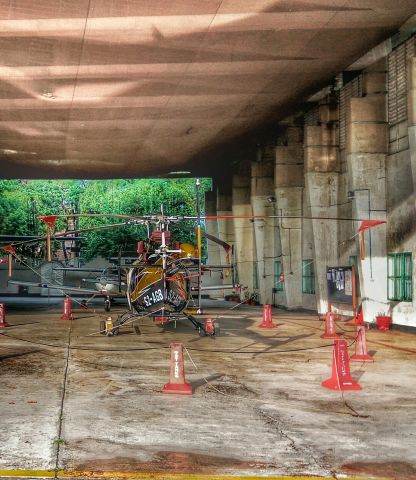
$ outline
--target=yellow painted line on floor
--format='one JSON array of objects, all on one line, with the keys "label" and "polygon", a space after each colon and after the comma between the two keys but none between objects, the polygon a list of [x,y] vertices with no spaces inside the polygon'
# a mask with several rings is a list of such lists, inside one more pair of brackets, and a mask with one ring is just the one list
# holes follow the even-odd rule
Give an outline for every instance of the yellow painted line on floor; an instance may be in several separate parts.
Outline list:
[{"label": "yellow painted line on floor", "polygon": [[0,470],[0,477],[25,477],[46,478],[52,478],[56,475],[54,470]]},{"label": "yellow painted line on floor", "polygon": [[[334,477],[302,476],[256,476],[250,475],[246,476],[234,475],[186,474],[152,473],[128,472],[113,472],[91,471],[75,471],[61,470],[57,472],[57,478],[92,479],[127,479],[150,480],[257,480],[261,479],[274,480],[334,480]],[[0,477],[29,478],[55,478],[55,470],[0,470]],[[384,480],[380,477],[365,477],[361,476],[355,477],[350,477],[338,476],[343,480],[358,480],[375,479]]]}]

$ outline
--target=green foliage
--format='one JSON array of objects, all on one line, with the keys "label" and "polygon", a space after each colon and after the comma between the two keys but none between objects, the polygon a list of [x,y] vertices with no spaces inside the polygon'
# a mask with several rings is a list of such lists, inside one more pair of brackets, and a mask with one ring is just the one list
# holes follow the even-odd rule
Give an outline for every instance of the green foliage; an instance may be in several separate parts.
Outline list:
[{"label": "green foliage", "polygon": [[[102,181],[86,180],[52,181],[0,180],[0,207],[2,214],[0,218],[0,233],[22,235],[44,233],[44,225],[35,217],[40,215],[63,214],[66,208],[71,207],[82,213],[142,215],[159,213],[162,204],[166,215],[196,216],[196,192],[194,179],[145,179],[141,180],[106,180]],[[130,251],[134,253],[138,240],[146,239],[147,233],[146,227],[130,225],[81,234],[87,238],[81,245],[81,254],[86,260],[100,255],[106,258]],[[172,226],[172,233],[176,241],[195,242],[195,222],[187,222],[188,225]],[[79,229],[116,223],[121,220],[114,218],[79,217],[78,225]],[[204,209],[204,192],[211,189],[211,179],[201,179],[201,208]],[[56,226],[56,231],[64,230],[65,226],[65,219],[59,219]]]}]

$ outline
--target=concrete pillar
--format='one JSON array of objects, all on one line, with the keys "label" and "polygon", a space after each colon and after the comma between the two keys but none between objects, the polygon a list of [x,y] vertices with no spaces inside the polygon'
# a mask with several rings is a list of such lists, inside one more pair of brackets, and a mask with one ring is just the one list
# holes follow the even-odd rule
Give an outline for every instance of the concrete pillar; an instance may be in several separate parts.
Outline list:
[{"label": "concrete pillar", "polygon": [[[272,291],[274,284],[274,271],[275,249],[274,234],[275,236],[275,223],[273,218],[267,218],[263,219],[253,219],[257,263],[259,299],[260,303],[265,304],[272,304]],[[251,167],[251,199],[252,211],[254,216],[273,216],[275,212],[274,181],[274,163],[267,161],[260,162],[252,162]]]},{"label": "concrete pillar", "polygon": [[[226,184],[219,184],[217,190],[217,215],[225,217],[233,215],[232,204],[232,196],[231,179],[230,182]],[[217,218],[217,224],[218,234],[219,238],[231,245],[235,250],[234,221],[230,218]],[[230,265],[230,269],[223,270],[223,284],[232,284],[234,280],[232,269],[232,264],[234,260],[234,257],[231,251],[227,252],[224,248],[220,248],[220,265]]]},{"label": "concrete pillar", "polygon": [[[207,240],[207,265],[217,265],[221,264],[220,249],[221,247],[216,243],[211,240]],[[211,286],[222,285],[223,281],[222,277],[222,272],[219,270],[211,270],[203,272],[202,283],[203,286]],[[205,198],[205,210],[207,215],[217,215],[217,191],[207,192]],[[218,225],[216,220],[206,220],[206,232],[209,234],[219,238]],[[209,296],[213,298],[224,298],[224,290],[209,290]]]},{"label": "concrete pillar", "polygon": [[[338,173],[339,167],[337,141],[337,130],[332,123],[324,123],[319,126],[305,126],[305,146],[304,150],[305,166],[305,178],[306,194],[310,213],[312,217],[337,217],[338,189]],[[338,262],[338,226],[337,221],[312,219],[313,240],[314,246],[315,294],[317,310],[320,314],[327,312],[328,308],[326,266],[336,266]]]},{"label": "concrete pillar", "polygon": [[416,57],[408,59],[407,71],[408,89],[408,131],[411,163],[413,182],[413,191],[416,192]]},{"label": "concrete pillar", "polygon": [[[408,130],[410,157],[413,182],[413,194],[411,197],[413,209],[409,212],[415,217],[416,199],[416,57],[408,58],[407,70],[408,92],[407,91],[408,101]],[[416,253],[415,228],[413,222],[412,235],[409,237],[414,241],[410,241],[411,247],[407,248],[408,252],[411,248],[413,260],[413,275],[412,273],[413,280],[412,305],[416,306]],[[410,319],[406,319],[406,323],[415,326],[416,324],[414,312],[414,306],[411,310]],[[393,321],[395,321],[395,317],[393,315]]]},{"label": "concrete pillar", "polygon": [[[347,106],[347,159],[350,178],[350,185],[353,196],[353,214],[355,218],[366,219],[385,219],[386,199],[385,179],[386,175],[385,165],[387,148],[386,97],[384,93],[370,94],[362,98],[352,98]],[[359,263],[359,275],[364,317],[366,321],[373,322],[378,312],[386,312],[389,306],[387,298],[386,228],[384,224],[365,233],[366,255]],[[356,231],[360,223],[356,222]]]},{"label": "concrete pillar", "polygon": [[[248,294],[254,293],[253,288],[253,267],[256,260],[253,238],[253,222],[246,218],[234,218],[235,251],[235,256],[237,264],[238,276],[239,282]],[[236,174],[233,176],[232,189],[232,211],[234,216],[250,216],[252,213],[250,198],[250,180],[249,175]]]},{"label": "concrete pillar", "polygon": [[[284,289],[286,306],[290,309],[302,307],[302,276],[301,272],[302,262],[302,201],[304,184],[303,173],[303,152],[301,143],[297,142],[290,145],[276,147],[275,164],[275,193],[277,214],[284,216],[296,216],[300,218],[282,218],[278,220],[278,237],[280,241],[284,276],[285,280]],[[300,129],[291,128],[291,133],[297,137]]]}]

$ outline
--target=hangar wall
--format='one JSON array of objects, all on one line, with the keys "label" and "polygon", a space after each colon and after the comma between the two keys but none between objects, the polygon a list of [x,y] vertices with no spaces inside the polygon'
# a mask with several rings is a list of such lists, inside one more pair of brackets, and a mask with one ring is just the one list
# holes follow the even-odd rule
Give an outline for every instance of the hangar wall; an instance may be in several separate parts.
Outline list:
[{"label": "hangar wall", "polygon": [[[327,265],[355,265],[358,272],[361,298],[365,320],[373,323],[377,314],[391,314],[394,323],[416,327],[416,211],[415,207],[416,177],[416,37],[415,33],[404,41],[390,40],[388,52],[385,56],[367,64],[365,69],[347,71],[338,75],[333,85],[324,90],[317,100],[278,124],[273,140],[259,147],[257,158],[242,162],[230,182],[232,193],[232,210],[234,214],[273,214],[284,218],[253,221],[234,220],[234,231],[241,284],[257,294],[261,303],[272,303],[291,309],[304,308],[326,313],[328,305],[325,270]],[[385,219],[387,223],[364,233],[366,255],[361,258],[358,231],[359,222],[345,219]],[[318,220],[313,217],[335,217],[340,220]],[[278,281],[283,272],[284,284]],[[219,191],[217,205],[222,200]]]}]

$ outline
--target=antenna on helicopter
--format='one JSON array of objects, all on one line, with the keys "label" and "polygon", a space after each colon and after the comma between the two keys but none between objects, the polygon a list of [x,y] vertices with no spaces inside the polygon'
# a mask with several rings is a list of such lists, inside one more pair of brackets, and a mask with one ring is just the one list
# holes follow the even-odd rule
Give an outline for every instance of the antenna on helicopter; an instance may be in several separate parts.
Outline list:
[{"label": "antenna on helicopter", "polygon": [[198,304],[197,313],[200,314],[202,313],[202,309],[201,300],[202,299],[201,292],[201,280],[202,270],[201,265],[202,253],[201,230],[201,205],[200,190],[201,184],[200,179],[196,179],[196,195],[197,217],[197,239],[198,261],[198,280],[199,284],[198,293]]}]

